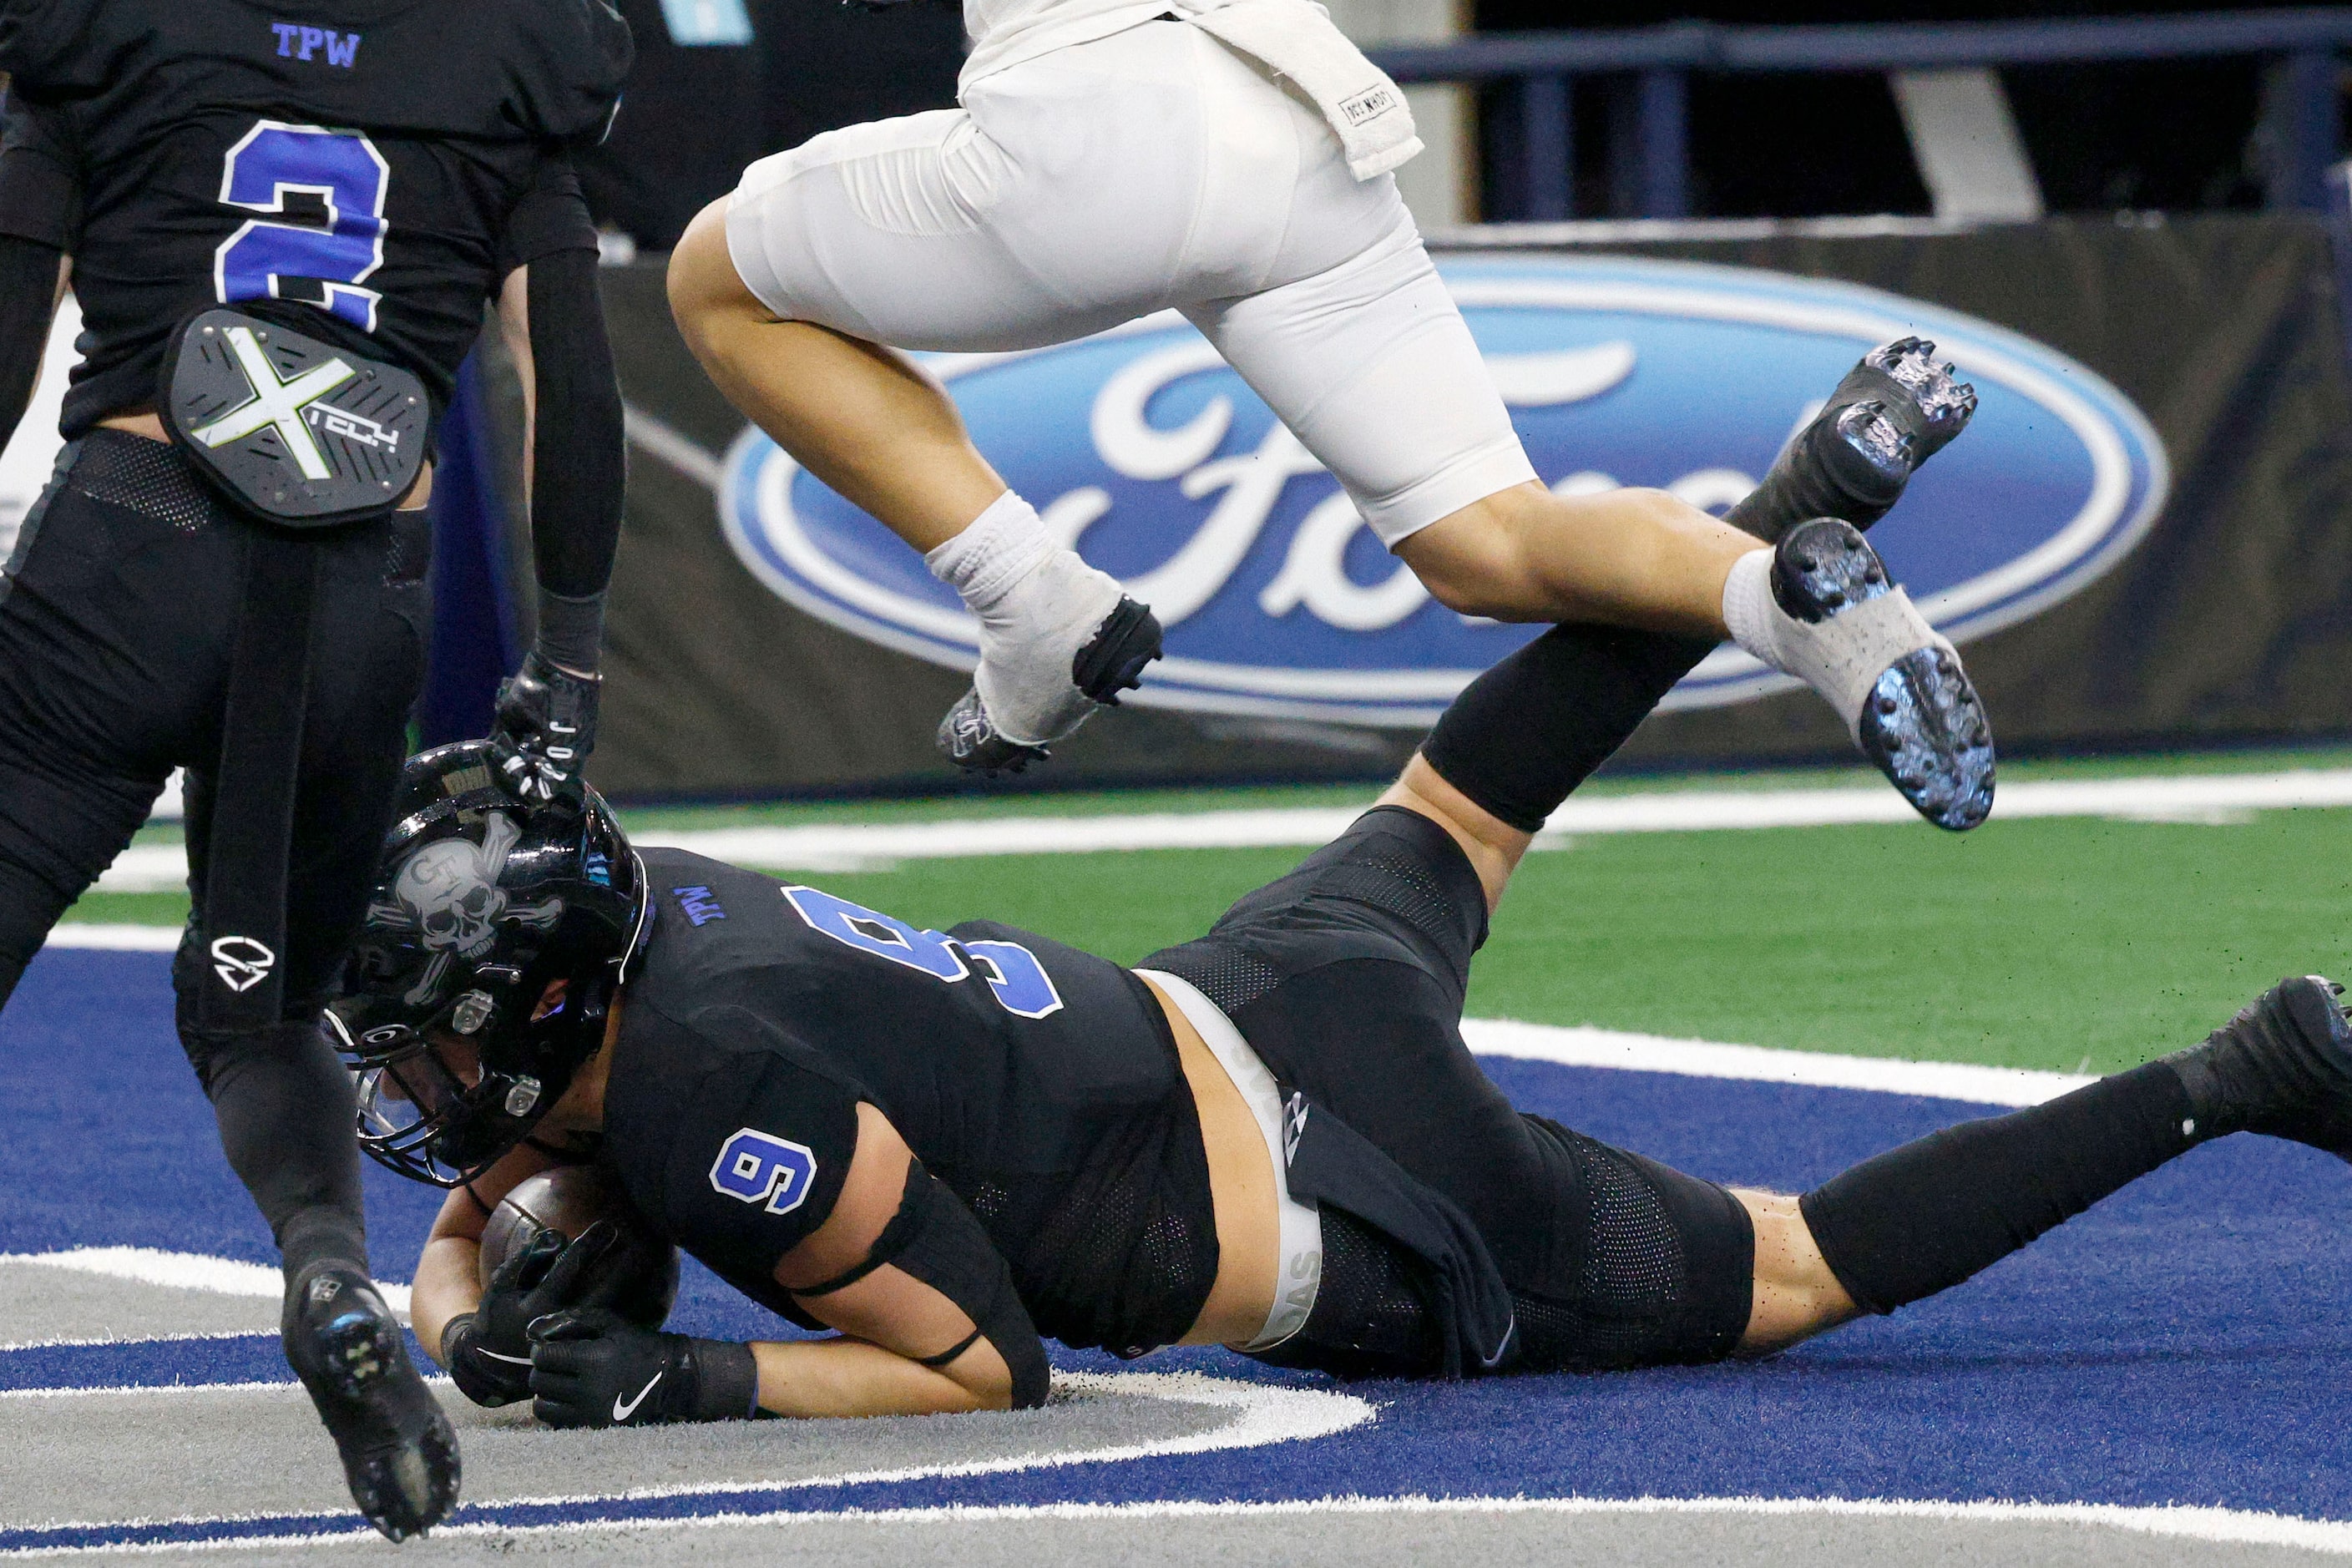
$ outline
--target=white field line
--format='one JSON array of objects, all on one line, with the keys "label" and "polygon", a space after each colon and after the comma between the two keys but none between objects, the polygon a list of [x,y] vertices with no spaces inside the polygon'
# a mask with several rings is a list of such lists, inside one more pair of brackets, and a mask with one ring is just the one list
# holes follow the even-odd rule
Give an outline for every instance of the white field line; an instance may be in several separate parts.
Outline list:
[{"label": "white field line", "polygon": [[179,926],[68,921],[54,927],[46,945],[61,948],[133,952],[173,952],[178,947],[183,931]]},{"label": "white field line", "polygon": [[[1249,1384],[1193,1373],[1055,1373],[1054,1382],[1056,1393],[1105,1395],[1133,1394],[1232,1411],[1234,1418],[1208,1431],[1173,1437],[1064,1452],[1026,1453],[990,1458],[779,1479],[667,1484],[603,1492],[482,1499],[487,1507],[582,1506],[683,1497],[719,1497],[1048,1469],[1252,1447],[1321,1438],[1375,1420],[1376,1407],[1355,1395],[1328,1391]],[[242,1522],[282,1517],[273,1511],[217,1516],[190,1515],[163,1520],[70,1521],[42,1528],[97,1531],[127,1525]],[[246,1384],[157,1390],[174,1393],[245,1392],[275,1385]],[[323,1543],[346,1539],[337,1535],[298,1534],[276,1540]],[[59,1394],[150,1392],[142,1389],[60,1390]],[[26,1552],[0,1552],[0,1557],[46,1554],[61,1549],[35,1549]],[[68,1552],[142,1550],[139,1548],[65,1548]],[[243,1542],[220,1542],[203,1544],[231,1548]]]},{"label": "white field line", "polygon": [[[36,1254],[0,1254],[0,1265],[35,1266],[97,1275],[149,1285],[273,1300],[281,1299],[285,1284],[278,1268],[243,1261],[139,1247],[93,1247]],[[409,1306],[409,1286],[378,1281],[378,1287],[394,1310],[405,1315]]]},{"label": "white field line", "polygon": [[[2093,1080],[2089,1077],[1954,1063],[1926,1062],[1799,1051],[1662,1037],[1588,1026],[1562,1026],[1506,1020],[1464,1019],[1464,1037],[1476,1054],[1590,1067],[1867,1090],[2011,1106],[2038,1104]],[[168,951],[176,944],[177,928],[68,924],[57,927],[49,941],[58,947],[132,947],[127,933],[159,931],[153,951]]]},{"label": "white field line", "polygon": [[[1317,846],[1344,831],[1361,807],[1317,807],[1088,816],[1009,815],[920,822],[645,832],[635,837],[642,847],[677,847],[734,863],[777,870],[845,871],[910,859],[1164,849]],[[2352,806],[2352,769],[2015,783],[1999,790],[1998,817],[2103,816],[2157,821],[2229,822],[2259,810]],[[1916,816],[1890,788],[1840,787],[1789,790],[1665,791],[1570,799],[1553,816],[1538,843],[1615,833],[1733,830],[1867,824],[1915,824]],[[144,845],[126,849],[96,885],[108,892],[173,890],[185,885],[184,851],[177,845]]]},{"label": "white field line", "polygon": [[1478,1055],[1551,1062],[1563,1065],[1875,1091],[2007,1106],[2037,1105],[2095,1080],[2084,1076],[1958,1063],[1927,1062],[1809,1052],[1666,1037],[1587,1026],[1563,1026],[1489,1019],[1464,1019],[1461,1029],[1472,1050]]},{"label": "white field line", "polygon": [[[637,841],[775,869],[843,869],[907,859],[1157,849],[1318,846],[1339,835],[1363,808],[1346,806],[1087,816],[999,816],[925,822],[646,833]],[[1553,816],[1538,843],[1602,834],[1724,830],[1867,824],[1916,824],[1916,815],[1891,788],[1839,788],[1790,790],[1670,791],[1570,799]],[[2017,784],[2000,791],[1995,812],[2000,817],[2116,816],[2136,819],[2213,821],[2260,809],[2352,806],[2352,769]]]},{"label": "white field line", "polygon": [[1288,1388],[1244,1383],[1193,1373],[1054,1373],[1056,1393],[1113,1394],[1129,1394],[1230,1409],[1235,1417],[1224,1426],[1188,1436],[1066,1452],[1030,1453],[993,1458],[848,1472],[789,1480],[666,1484],[607,1492],[500,1499],[497,1506],[584,1505],[608,1501],[807,1489],[1045,1469],[1259,1447],[1320,1438],[1376,1419],[1376,1406],[1360,1397],[1326,1389]]},{"label": "white field line", "polygon": [[[1290,1518],[1450,1516],[1850,1518],[1945,1523],[2065,1525],[2207,1543],[2282,1547],[2352,1556],[2352,1524],[2280,1514],[2189,1505],[2134,1507],[2103,1504],[1742,1497],[1673,1499],[1343,1497],[1274,1502],[1190,1501],[971,1506],[705,1513],[681,1518],[583,1521],[527,1527],[482,1522],[440,1526],[436,1537],[562,1539],[667,1531],[832,1525],[920,1526],[1042,1522],[1121,1524],[1200,1520],[1243,1521]],[[355,1545],[379,1540],[373,1531],[359,1530],[190,1542],[21,1549],[0,1557],[52,1557]]]},{"label": "white field line", "polygon": [[[251,1394],[257,1392],[301,1392],[303,1384],[291,1379],[201,1384],[169,1384],[0,1389],[0,1402],[131,1395],[145,1398],[152,1395],[209,1395]],[[423,1379],[427,1388],[455,1390],[455,1384],[446,1373],[429,1370]],[[247,1338],[257,1336],[173,1336],[170,1338]],[[114,1343],[146,1343],[150,1341],[127,1341]]]}]

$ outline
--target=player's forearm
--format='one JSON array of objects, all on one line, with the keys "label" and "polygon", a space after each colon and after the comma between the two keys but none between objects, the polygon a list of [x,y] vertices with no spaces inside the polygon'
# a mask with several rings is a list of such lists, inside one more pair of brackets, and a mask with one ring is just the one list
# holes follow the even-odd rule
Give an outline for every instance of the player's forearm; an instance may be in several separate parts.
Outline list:
[{"label": "player's forearm", "polygon": [[479,1244],[467,1237],[439,1236],[429,1241],[420,1258],[412,1289],[411,1323],[418,1341],[438,1359],[446,1326],[452,1320],[478,1307],[482,1295],[478,1276]]},{"label": "player's forearm", "polygon": [[613,572],[622,521],[626,472],[623,405],[598,292],[595,253],[574,249],[541,257],[527,268],[529,374],[533,387],[530,492],[535,571],[541,595],[541,653],[558,666],[587,675],[597,668],[604,594]]},{"label": "player's forearm", "polygon": [[846,1338],[814,1342],[754,1343],[751,1347],[759,1371],[759,1405],[772,1415],[804,1418],[934,1414],[1011,1408],[1010,1385],[992,1396],[967,1386],[945,1371],[937,1371],[865,1342]]},{"label": "player's forearm", "polygon": [[37,386],[56,306],[64,288],[65,258],[57,248],[14,236],[0,235],[0,447],[8,442],[23,417]]}]

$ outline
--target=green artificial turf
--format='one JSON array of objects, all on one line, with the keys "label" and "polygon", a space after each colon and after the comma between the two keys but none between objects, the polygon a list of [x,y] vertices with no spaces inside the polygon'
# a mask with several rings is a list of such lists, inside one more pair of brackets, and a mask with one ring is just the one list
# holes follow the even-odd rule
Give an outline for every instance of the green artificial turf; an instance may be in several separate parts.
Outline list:
[{"label": "green artificial turf", "polygon": [[[2242,825],[2200,826],[2076,819],[2000,820],[1958,838],[1913,825],[1590,837],[1527,862],[1473,975],[1471,1013],[1815,1050],[2090,1070],[2115,1068],[2196,1039],[2281,973],[2309,969],[2352,974],[2352,810],[2266,812]],[[835,893],[929,926],[984,916],[1024,926],[1128,963],[1201,932],[1233,899],[1292,867],[1299,850],[1143,851],[908,862],[892,870],[809,877]],[[73,918],[177,923],[186,908],[178,894],[91,895]]]},{"label": "green artificial turf", "polygon": [[[1471,1013],[1805,1049],[2078,1070],[2110,1070],[2197,1039],[2280,974],[2309,969],[2352,973],[2352,812],[2295,810],[2222,826],[2054,819],[1991,824],[1962,838],[1907,826],[1595,837],[1528,860],[1474,970]],[[983,915],[1030,928],[1126,963],[1201,932],[1234,898],[1296,864],[1292,850],[1166,851],[909,863],[893,871],[810,878],[840,895],[930,926]]]},{"label": "green artificial turf", "polygon": [[[1111,790],[1057,793],[992,793],[981,787],[929,798],[858,802],[767,802],[707,805],[623,805],[623,816],[635,829],[681,830],[747,826],[922,821],[997,816],[1070,816],[1347,805],[1370,802],[1381,791],[1377,784],[1255,787]],[[2003,783],[2352,767],[2352,747],[2312,747],[2113,757],[2001,760]],[[1761,790],[1833,787],[1884,788],[1875,770],[1859,765],[1650,774],[1604,772],[1581,788],[1585,796],[1699,790]]]},{"label": "green artificial turf", "polygon": [[122,893],[89,892],[71,907],[66,918],[68,921],[81,921],[180,926],[186,921],[190,901],[184,891]]}]

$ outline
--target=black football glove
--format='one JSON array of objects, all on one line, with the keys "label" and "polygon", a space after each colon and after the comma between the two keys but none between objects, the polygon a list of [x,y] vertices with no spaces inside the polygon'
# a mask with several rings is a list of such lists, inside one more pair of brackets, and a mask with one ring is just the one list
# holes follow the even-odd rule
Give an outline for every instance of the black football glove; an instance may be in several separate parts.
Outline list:
[{"label": "black football glove", "polygon": [[533,1415],[555,1427],[599,1427],[749,1418],[755,1414],[759,1373],[751,1346],[643,1330],[606,1308],[581,1308],[560,1312],[531,1323]]},{"label": "black football glove", "polygon": [[605,1306],[616,1281],[588,1282],[587,1276],[601,1258],[622,1239],[617,1226],[601,1220],[575,1240],[568,1241],[560,1232],[543,1229],[500,1264],[475,1310],[449,1321],[443,1332],[440,1356],[460,1391],[477,1404],[493,1408],[530,1397],[531,1347],[527,1330],[533,1320],[576,1306]]},{"label": "black football glove", "polygon": [[578,676],[547,662],[536,649],[527,655],[520,670],[499,687],[496,718],[489,739],[507,753],[499,767],[509,788],[523,801],[543,805],[575,791],[582,768],[593,745],[601,678]]}]

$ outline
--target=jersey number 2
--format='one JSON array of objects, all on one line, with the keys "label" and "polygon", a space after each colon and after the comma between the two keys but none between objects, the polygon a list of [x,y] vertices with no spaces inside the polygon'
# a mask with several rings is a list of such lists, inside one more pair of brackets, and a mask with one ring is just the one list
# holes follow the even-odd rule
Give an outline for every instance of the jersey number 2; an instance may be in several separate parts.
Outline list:
[{"label": "jersey number 2", "polygon": [[958,983],[977,970],[1000,1005],[1018,1016],[1044,1018],[1065,1005],[1051,978],[1032,952],[1016,943],[991,941],[958,942],[934,931],[919,930],[896,919],[806,886],[783,887],[783,896],[811,928],[859,951],[918,970],[945,983]]},{"label": "jersey number 2", "polygon": [[317,306],[364,331],[373,331],[380,292],[359,286],[383,264],[389,165],[363,134],[261,120],[230,149],[225,160],[220,202],[264,216],[247,220],[215,253],[215,298],[224,304],[265,298],[292,300]]}]

